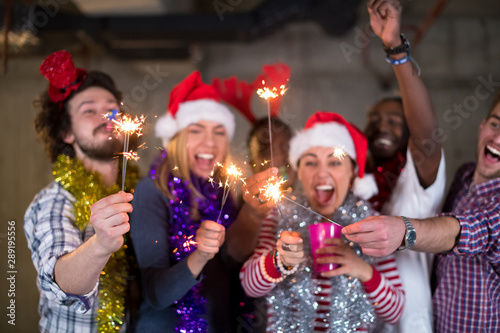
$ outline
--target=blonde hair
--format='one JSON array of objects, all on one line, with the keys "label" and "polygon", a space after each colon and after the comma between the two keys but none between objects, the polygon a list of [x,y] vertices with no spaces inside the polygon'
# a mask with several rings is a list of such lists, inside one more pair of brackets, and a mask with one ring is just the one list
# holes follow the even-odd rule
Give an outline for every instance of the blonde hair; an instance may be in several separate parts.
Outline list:
[{"label": "blonde hair", "polygon": [[[156,185],[162,192],[166,196],[171,200],[173,200],[172,188],[168,185],[170,176],[178,177],[183,181],[188,181],[187,187],[191,192],[194,197],[202,198],[203,196],[193,185],[189,164],[188,147],[188,129],[186,128],[177,133],[170,141],[167,146],[167,157],[163,160],[158,169],[158,175],[155,180]],[[222,163],[224,164],[230,160],[229,146],[229,142],[228,142]],[[196,200],[192,200],[191,210],[196,212],[197,206]],[[215,176],[219,176],[221,171],[217,168],[214,172]]]}]

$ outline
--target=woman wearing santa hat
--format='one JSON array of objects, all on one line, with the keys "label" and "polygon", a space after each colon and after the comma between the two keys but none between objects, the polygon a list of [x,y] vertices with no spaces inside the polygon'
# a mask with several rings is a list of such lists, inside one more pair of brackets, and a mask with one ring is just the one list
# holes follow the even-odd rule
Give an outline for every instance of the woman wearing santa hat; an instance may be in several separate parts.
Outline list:
[{"label": "woman wearing santa hat", "polygon": [[[280,213],[274,210],[264,220],[260,233],[258,244],[252,256],[243,266],[239,277],[247,295],[253,297],[266,296],[268,307],[268,332],[284,332],[293,328],[293,332],[360,332],[375,331],[383,322],[396,323],[401,316],[405,300],[394,257],[370,258],[362,254],[358,245],[336,238],[327,239],[328,246],[319,249],[317,253],[327,256],[318,259],[318,263],[338,263],[338,268],[317,274],[313,269],[308,226],[319,222],[318,218],[309,211],[285,201]],[[360,196],[368,198],[373,194],[371,190],[376,188],[373,178],[364,175],[367,147],[367,140],[362,133],[337,113],[317,112],[307,121],[304,129],[291,139],[289,156],[291,165],[297,169],[298,178],[302,185],[305,197],[291,196],[293,200],[344,226],[377,213]]]},{"label": "woman wearing santa hat", "polygon": [[[159,119],[156,125],[156,135],[162,139],[164,147],[163,159],[153,166],[149,176],[142,180],[136,187],[133,204],[134,210],[131,216],[131,235],[140,271],[143,297],[136,323],[136,332],[230,332],[235,331],[238,307],[234,295],[230,293],[232,285],[238,284],[237,275],[242,263],[250,256],[255,246],[261,221],[272,207],[274,203],[263,203],[253,196],[258,193],[259,183],[276,174],[278,170],[270,169],[250,178],[247,182],[244,198],[246,202],[239,211],[235,199],[230,196],[225,203],[221,212],[223,188],[219,188],[217,178],[220,170],[214,169],[217,163],[225,163],[229,157],[229,142],[234,133],[235,123],[233,115],[225,105],[219,102],[219,98],[213,87],[202,82],[200,75],[196,70],[173,89],[170,96],[167,114]],[[212,175],[217,183],[213,187]]]}]

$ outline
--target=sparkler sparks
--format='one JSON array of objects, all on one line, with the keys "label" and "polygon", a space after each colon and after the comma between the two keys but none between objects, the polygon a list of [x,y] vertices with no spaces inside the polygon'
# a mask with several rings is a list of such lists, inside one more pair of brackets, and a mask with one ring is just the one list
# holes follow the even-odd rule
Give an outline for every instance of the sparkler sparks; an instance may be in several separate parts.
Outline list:
[{"label": "sparkler sparks", "polygon": [[346,155],[347,157],[346,151],[345,153],[344,148],[343,146],[341,147],[335,147],[332,156],[336,157],[342,160]]},{"label": "sparkler sparks", "polygon": [[264,197],[265,199],[270,200],[276,203],[280,201],[284,196],[282,189],[281,191],[281,187],[286,181],[281,177],[273,177],[269,179],[268,179],[266,184],[260,191],[260,192]]},{"label": "sparkler sparks", "polygon": [[125,159],[128,160],[133,159],[131,160],[137,161],[139,158],[137,153],[131,150],[128,152],[123,152],[122,154]]},{"label": "sparkler sparks", "polygon": [[[130,135],[135,134],[138,136],[142,136],[142,130],[141,125],[144,123],[145,119],[144,115],[139,116],[134,118],[131,116],[126,115],[122,115],[120,119],[116,119],[116,117],[110,120],[115,124],[115,130],[120,134]],[[119,112],[117,116],[121,115]]]},{"label": "sparkler sparks", "polygon": [[271,126],[271,110],[270,99],[273,98],[284,95],[287,90],[286,86],[282,84],[279,88],[275,87],[270,88],[265,86],[266,82],[262,79],[263,88],[257,89],[257,93],[259,97],[264,99],[267,101],[268,111],[268,125],[269,137],[270,147],[271,167],[274,167],[273,160],[274,162],[273,155],[272,129]]},{"label": "sparkler sparks", "polygon": [[[235,165],[236,164],[231,163],[226,167],[217,161],[216,166],[221,169],[222,173],[226,175],[226,179],[224,183],[219,180],[218,186],[223,188],[223,194],[222,198],[220,211],[216,222],[220,224],[220,219],[222,212],[222,210],[226,202],[229,195],[230,191],[231,184],[236,184],[237,181],[241,181],[245,185],[245,178],[242,178],[243,174],[242,170]],[[211,174],[207,180],[213,185],[217,182],[214,179],[214,174],[215,170],[212,170]]]},{"label": "sparkler sparks", "polygon": [[137,153],[130,150],[129,149],[130,136],[134,134],[138,136],[138,137],[142,135],[142,129],[141,125],[144,123],[145,119],[144,115],[134,117],[119,113],[118,110],[114,109],[109,111],[109,112],[103,116],[110,122],[114,123],[114,129],[116,133],[124,135],[124,148],[122,154],[123,158],[122,173],[122,186],[121,190],[124,191],[127,161],[127,160],[132,159],[136,162],[139,158]]},{"label": "sparkler sparks", "polygon": [[[226,168],[226,173],[228,176],[229,177],[233,177],[234,181],[241,180],[244,184],[244,178],[242,178],[243,173],[242,172],[237,166],[232,163]],[[220,163],[219,164],[219,166],[222,166]]]},{"label": "sparkler sparks", "polygon": [[284,95],[287,90],[286,86],[282,84],[279,88],[277,87],[273,87],[269,88],[264,85],[266,84],[264,80],[262,80],[262,84],[265,86],[262,88],[260,88],[256,91],[259,97],[264,99],[267,100],[271,98],[275,98],[281,95]]},{"label": "sparkler sparks", "polygon": [[[286,197],[281,189],[281,185],[287,181],[281,177],[273,177],[268,180],[266,185],[259,192],[268,200],[272,201],[276,203],[280,202],[283,198],[294,204],[302,208],[307,210],[320,217],[321,217],[330,222],[336,224],[340,226],[339,224],[326,217],[303,205],[296,202],[296,201]],[[281,216],[282,214],[278,207],[278,209]]]}]

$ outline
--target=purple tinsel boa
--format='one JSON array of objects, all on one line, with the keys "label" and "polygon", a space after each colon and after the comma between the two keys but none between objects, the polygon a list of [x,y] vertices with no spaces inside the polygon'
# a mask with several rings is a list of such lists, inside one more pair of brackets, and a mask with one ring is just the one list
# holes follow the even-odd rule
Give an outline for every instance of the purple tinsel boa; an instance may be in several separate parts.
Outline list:
[{"label": "purple tinsel boa", "polygon": [[[170,254],[171,263],[181,261],[196,249],[196,245],[189,242],[195,241],[195,234],[201,223],[206,220],[216,221],[221,207],[223,189],[211,185],[207,180],[191,174],[193,186],[202,194],[202,198],[192,196],[191,191],[188,187],[189,182],[176,177],[170,176],[168,185],[174,198],[170,202],[171,222],[169,230],[169,243],[172,250]],[[191,288],[183,298],[175,302],[175,310],[178,315],[178,321],[176,327],[176,332],[191,333],[208,331],[207,322],[201,317],[206,313],[204,305],[206,301],[202,295],[203,283],[199,283]],[[223,208],[220,223],[226,228],[236,219],[237,209],[234,201],[229,197]],[[157,171],[162,162],[166,157],[166,150],[161,155],[151,166],[150,175],[154,180],[157,175]],[[190,209],[193,198],[197,202],[200,221],[193,221],[190,217]]]}]

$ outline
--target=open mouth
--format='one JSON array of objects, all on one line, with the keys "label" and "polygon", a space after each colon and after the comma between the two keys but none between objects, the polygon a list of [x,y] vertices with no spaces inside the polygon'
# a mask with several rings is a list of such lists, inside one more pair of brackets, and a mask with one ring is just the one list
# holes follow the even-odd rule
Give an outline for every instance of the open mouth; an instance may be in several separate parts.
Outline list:
[{"label": "open mouth", "polygon": [[315,187],[315,189],[316,199],[319,204],[323,206],[326,206],[330,204],[334,194],[335,190],[333,186],[331,185],[320,185]]},{"label": "open mouth", "polygon": [[385,147],[391,146],[393,144],[392,141],[386,138],[379,138],[374,141],[374,143],[375,145]]},{"label": "open mouth", "polygon": [[486,160],[491,163],[495,163],[500,161],[500,151],[497,149],[489,145],[487,145],[484,152]]},{"label": "open mouth", "polygon": [[206,153],[195,154],[196,161],[199,166],[205,169],[209,169],[213,168],[215,155]]}]

